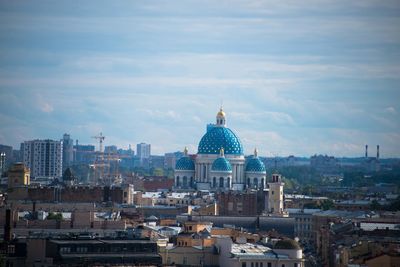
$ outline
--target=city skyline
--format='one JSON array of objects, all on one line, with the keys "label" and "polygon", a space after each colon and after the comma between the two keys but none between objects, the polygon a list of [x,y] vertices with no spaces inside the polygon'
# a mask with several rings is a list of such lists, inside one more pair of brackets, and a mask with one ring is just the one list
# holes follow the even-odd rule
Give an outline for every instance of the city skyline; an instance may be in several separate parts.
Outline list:
[{"label": "city skyline", "polygon": [[126,2],[95,4],[89,1],[81,5],[72,5],[68,1],[34,3],[1,1],[0,6],[0,54],[2,59],[0,65],[0,142],[18,149],[21,142],[34,139],[61,139],[66,132],[83,144],[98,144],[90,137],[102,132],[106,136],[105,145],[116,145],[123,148],[143,142],[152,144],[152,154],[160,154],[189,148],[189,153],[196,153],[198,142],[206,130],[206,124],[213,123],[222,101],[227,117],[227,125],[240,136],[246,154],[251,154],[256,146],[262,156],[310,156],[316,154],[325,154],[337,156],[363,157],[366,143],[370,148],[370,155],[374,155],[376,144],[381,146],[381,157],[400,157],[399,87],[400,83],[400,37],[398,30],[400,7],[397,1],[378,3],[374,1],[356,1],[348,3],[306,1],[302,3],[283,1],[276,3],[265,1],[234,1],[230,3],[209,1],[205,6],[193,1],[182,3],[173,1],[137,3]]}]

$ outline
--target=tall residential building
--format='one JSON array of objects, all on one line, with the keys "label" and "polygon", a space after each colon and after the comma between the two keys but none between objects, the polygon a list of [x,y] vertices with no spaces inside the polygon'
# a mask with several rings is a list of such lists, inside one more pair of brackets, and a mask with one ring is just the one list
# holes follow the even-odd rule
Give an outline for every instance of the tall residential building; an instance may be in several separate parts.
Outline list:
[{"label": "tall residential building", "polygon": [[150,158],[151,152],[151,145],[149,144],[143,143],[139,143],[141,144],[137,144],[137,157],[141,159],[146,159]]},{"label": "tall residential building", "polygon": [[109,154],[117,154],[118,152],[118,147],[114,145],[109,145],[111,146],[105,146],[104,151],[104,153]]},{"label": "tall residential building", "polygon": [[33,140],[31,141],[25,141],[21,146],[23,153],[23,161],[26,167],[28,167],[30,170],[31,177],[35,179],[38,178],[62,178],[62,166],[63,146],[62,141],[46,140]]},{"label": "tall residential building", "polygon": [[78,163],[90,164],[94,163],[96,156],[95,150],[95,146],[93,145],[80,145],[78,144],[78,140],[76,140],[76,144],[74,147],[74,151],[75,153],[74,158],[74,162],[80,164]]},{"label": "tall residential building", "polygon": [[74,139],[71,139],[69,134],[64,134],[63,137],[63,154],[62,158],[63,166],[63,170],[65,170],[72,165],[74,159],[73,140]]}]

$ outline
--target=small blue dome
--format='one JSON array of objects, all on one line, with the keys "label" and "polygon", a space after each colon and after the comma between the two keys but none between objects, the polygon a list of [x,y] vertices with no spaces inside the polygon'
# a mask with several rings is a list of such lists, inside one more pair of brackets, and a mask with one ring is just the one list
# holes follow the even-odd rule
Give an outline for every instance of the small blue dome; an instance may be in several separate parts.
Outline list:
[{"label": "small blue dome", "polygon": [[231,173],[232,169],[231,164],[229,162],[225,157],[218,157],[213,163],[211,169],[213,171],[230,171]]},{"label": "small blue dome", "polygon": [[181,157],[176,163],[175,168],[175,170],[188,170],[193,171],[195,170],[195,166],[193,161],[190,157],[186,156]]},{"label": "small blue dome", "polygon": [[257,157],[253,156],[248,162],[245,169],[246,172],[266,172],[266,169],[264,163]]},{"label": "small blue dome", "polygon": [[242,144],[240,140],[233,131],[228,128],[224,127],[215,126],[210,129],[207,132],[202,138],[199,144],[198,149],[198,154],[219,154],[221,148],[223,147],[225,151],[225,154],[243,155],[243,148]]}]

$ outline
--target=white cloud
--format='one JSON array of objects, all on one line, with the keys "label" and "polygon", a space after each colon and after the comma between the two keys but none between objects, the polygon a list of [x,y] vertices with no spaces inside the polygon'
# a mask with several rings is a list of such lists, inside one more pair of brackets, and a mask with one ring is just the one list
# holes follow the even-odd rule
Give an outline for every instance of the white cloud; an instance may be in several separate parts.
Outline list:
[{"label": "white cloud", "polygon": [[397,112],[395,108],[390,106],[390,107],[385,108],[384,112],[385,111],[387,113],[393,114],[397,114]]}]

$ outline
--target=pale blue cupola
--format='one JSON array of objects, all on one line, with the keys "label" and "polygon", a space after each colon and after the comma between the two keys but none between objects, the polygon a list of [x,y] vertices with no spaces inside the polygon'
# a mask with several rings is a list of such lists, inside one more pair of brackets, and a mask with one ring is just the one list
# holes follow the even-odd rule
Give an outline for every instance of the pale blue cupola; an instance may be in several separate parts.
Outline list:
[{"label": "pale blue cupola", "polygon": [[246,166],[245,172],[261,172],[265,173],[266,172],[266,168],[264,164],[260,159],[258,156],[258,152],[257,149],[255,149],[254,154],[249,160]]},{"label": "pale blue cupola", "polygon": [[211,169],[212,171],[225,172],[232,172],[232,168],[231,165],[224,155],[224,148],[221,148],[220,151],[220,155],[213,163]]}]

